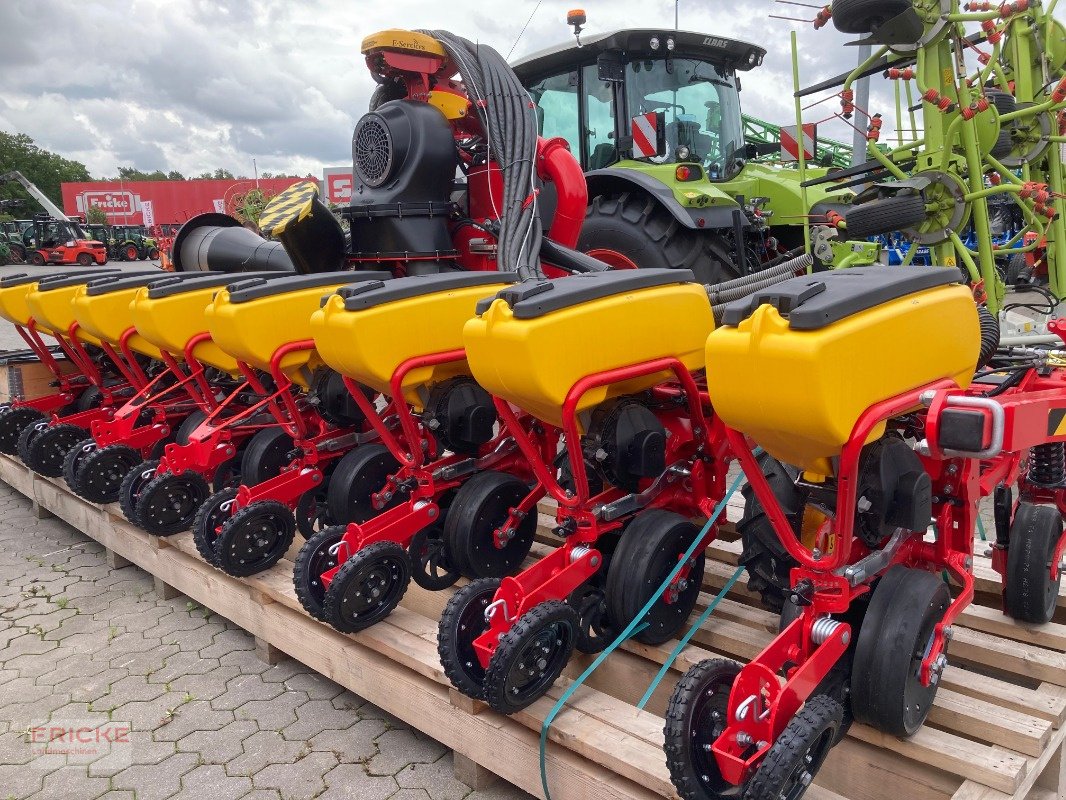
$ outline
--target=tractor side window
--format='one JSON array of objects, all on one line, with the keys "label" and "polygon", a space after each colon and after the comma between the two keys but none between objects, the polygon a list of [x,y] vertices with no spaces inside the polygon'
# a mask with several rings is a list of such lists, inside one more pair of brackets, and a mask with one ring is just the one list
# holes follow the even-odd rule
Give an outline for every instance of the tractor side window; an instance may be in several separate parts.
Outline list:
[{"label": "tractor side window", "polygon": [[578,94],[578,77],[575,71],[547,78],[530,88],[530,93],[536,103],[539,134],[546,138],[560,137],[566,140],[575,158],[580,156],[580,136]]},{"label": "tractor side window", "polygon": [[599,80],[598,67],[595,63],[583,68],[584,97],[586,117],[586,128],[585,132],[588,158],[588,170],[594,170],[609,166],[618,160],[617,146],[614,140],[615,124],[614,98],[612,84]]}]

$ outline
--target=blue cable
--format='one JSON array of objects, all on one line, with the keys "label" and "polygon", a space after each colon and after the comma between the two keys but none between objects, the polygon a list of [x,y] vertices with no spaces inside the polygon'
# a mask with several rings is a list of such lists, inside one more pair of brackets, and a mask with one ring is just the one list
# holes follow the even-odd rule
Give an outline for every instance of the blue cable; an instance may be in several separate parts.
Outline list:
[{"label": "blue cable", "polygon": [[[596,671],[606,658],[627,640],[648,626],[644,618],[658,601],[692,555],[711,527],[722,514],[728,502],[744,478],[743,471],[734,481],[698,535],[661,585],[640,611],[619,635],[567,689],[553,707],[542,724],[540,739],[540,771],[545,800],[551,800],[546,773],[546,753],[548,732],[554,720],[575,691]],[[717,605],[721,598],[736,581],[743,569],[739,567],[734,575],[711,604],[698,623],[686,636],[685,643],[694,634],[695,630]],[[656,677],[648,693],[653,692],[684,643],[675,650],[668,662]]]}]

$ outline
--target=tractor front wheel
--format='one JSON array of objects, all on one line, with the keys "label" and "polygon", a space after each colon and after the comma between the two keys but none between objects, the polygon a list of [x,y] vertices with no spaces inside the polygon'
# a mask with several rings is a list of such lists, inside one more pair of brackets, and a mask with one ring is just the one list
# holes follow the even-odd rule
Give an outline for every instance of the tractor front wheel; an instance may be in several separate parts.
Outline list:
[{"label": "tractor front wheel", "polygon": [[578,243],[578,250],[591,254],[615,268],[668,268],[691,269],[700,283],[712,284],[740,276],[731,254],[728,240],[714,232],[685,228],[661,204],[649,195],[637,192],[626,193],[596,196],[587,210],[586,218]]}]

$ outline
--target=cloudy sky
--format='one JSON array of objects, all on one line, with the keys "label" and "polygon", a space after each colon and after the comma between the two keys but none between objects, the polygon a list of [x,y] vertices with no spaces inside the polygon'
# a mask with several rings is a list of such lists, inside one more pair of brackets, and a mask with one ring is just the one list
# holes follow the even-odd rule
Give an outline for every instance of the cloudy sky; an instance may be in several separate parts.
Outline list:
[{"label": "cloudy sky", "polygon": [[[376,30],[393,27],[443,28],[509,52],[538,0],[369,0],[41,0],[0,0],[0,75],[0,129],[30,134],[40,146],[85,162],[94,176],[115,175],[119,165],[195,174],[219,167],[250,175],[254,157],[261,172],[320,173],[322,167],[350,162],[350,134],[374,87],[358,54],[362,37]],[[745,111],[767,120],[787,123],[793,117],[789,31],[799,29],[804,83],[814,83],[854,65],[855,49],[840,46],[847,40],[830,27],[817,32],[809,25],[770,19],[769,13],[811,18],[814,9],[762,0],[680,0],[681,27],[760,43],[770,51],[765,67],[743,78]],[[673,26],[674,0],[585,0],[590,33],[622,27]],[[564,14],[581,0],[542,0],[512,56],[516,57],[570,37]],[[822,134],[849,138],[851,130],[838,125]],[[827,115],[829,104],[810,111],[809,122]]]}]

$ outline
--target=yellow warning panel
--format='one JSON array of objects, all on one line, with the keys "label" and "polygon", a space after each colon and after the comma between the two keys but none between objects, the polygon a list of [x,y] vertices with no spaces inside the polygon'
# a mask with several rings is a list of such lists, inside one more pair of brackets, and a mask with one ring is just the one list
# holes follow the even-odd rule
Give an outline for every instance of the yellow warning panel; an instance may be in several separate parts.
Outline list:
[{"label": "yellow warning panel", "polygon": [[278,237],[283,233],[289,223],[304,219],[312,213],[314,199],[318,196],[319,190],[317,184],[312,181],[305,181],[288,187],[269,201],[260,215],[259,226],[264,235]]}]

